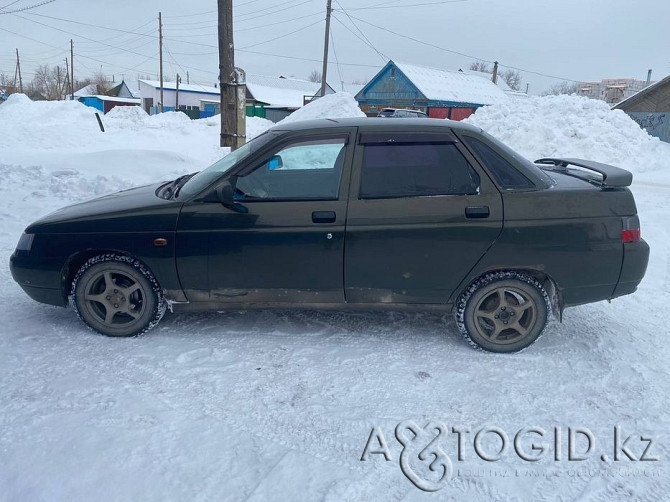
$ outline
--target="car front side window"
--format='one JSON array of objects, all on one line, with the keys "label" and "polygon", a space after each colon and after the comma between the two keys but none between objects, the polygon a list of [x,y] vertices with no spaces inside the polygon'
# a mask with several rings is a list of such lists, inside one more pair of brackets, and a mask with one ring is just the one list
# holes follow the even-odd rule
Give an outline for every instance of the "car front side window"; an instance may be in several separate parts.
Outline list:
[{"label": "car front side window", "polygon": [[346,137],[342,136],[295,142],[282,148],[263,160],[255,169],[248,174],[238,178],[236,185],[236,199],[241,200],[333,200],[338,198],[340,182],[346,153]]}]

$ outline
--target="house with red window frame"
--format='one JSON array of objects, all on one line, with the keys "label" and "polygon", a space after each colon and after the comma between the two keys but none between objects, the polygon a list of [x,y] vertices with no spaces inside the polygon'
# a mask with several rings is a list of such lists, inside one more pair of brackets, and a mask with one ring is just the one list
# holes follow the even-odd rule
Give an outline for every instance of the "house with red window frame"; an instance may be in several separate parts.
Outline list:
[{"label": "house with red window frame", "polygon": [[468,70],[447,70],[396,62],[391,59],[355,96],[361,109],[369,116],[376,116],[383,108],[398,108],[419,110],[434,118],[448,118],[454,120],[461,120],[471,115],[478,108],[482,106],[496,104],[506,101],[512,93],[517,94],[500,77],[497,83],[493,82],[490,74]]}]

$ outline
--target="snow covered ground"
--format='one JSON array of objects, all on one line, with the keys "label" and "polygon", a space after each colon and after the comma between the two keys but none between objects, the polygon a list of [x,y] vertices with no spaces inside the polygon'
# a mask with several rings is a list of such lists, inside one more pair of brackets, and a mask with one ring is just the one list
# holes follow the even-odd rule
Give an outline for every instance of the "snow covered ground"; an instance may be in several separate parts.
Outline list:
[{"label": "snow covered ground", "polygon": [[[0,324],[0,500],[381,500],[437,498],[455,500],[663,500],[670,491],[668,431],[670,381],[667,307],[670,303],[670,146],[651,139],[623,114],[581,98],[532,98],[512,107],[502,105],[481,110],[470,119],[531,158],[559,154],[617,163],[632,170],[643,235],[653,248],[648,273],[637,293],[614,301],[569,309],[562,324],[554,323],[536,345],[521,354],[506,356],[475,352],[462,341],[450,317],[404,313],[254,312],[167,315],[158,328],[139,339],[108,339],[86,329],[71,311],[34,303],[13,283],[6,264],[25,225],[60,206],[122,188],[197,170],[221,156],[216,120],[190,121],[175,113],[151,118],[134,109],[117,109],[103,118],[108,132],[100,133],[92,111],[76,103],[31,103],[18,96],[0,106],[0,217],[1,311]],[[450,433],[443,445],[454,467],[452,481],[433,495],[418,490],[399,469],[400,445],[392,433],[398,423],[408,418],[422,426],[430,420],[444,421],[448,427],[470,427],[463,462],[456,459],[457,436]],[[531,426],[562,429],[563,460],[553,462],[553,450],[537,463],[521,461],[511,443],[518,429]],[[501,461],[485,462],[473,454],[473,434],[487,425],[503,428],[511,441]],[[587,427],[597,442],[589,461],[568,462],[567,427]],[[613,461],[613,429],[620,424],[628,446],[639,459],[645,446],[637,436],[656,438],[648,454],[659,461]],[[391,461],[378,454],[360,461],[373,425],[379,427],[389,445]],[[319,101],[321,116],[356,112],[344,96],[335,96],[329,113]],[[250,137],[270,126],[258,118],[247,123]],[[309,107],[300,114],[310,118]]]}]

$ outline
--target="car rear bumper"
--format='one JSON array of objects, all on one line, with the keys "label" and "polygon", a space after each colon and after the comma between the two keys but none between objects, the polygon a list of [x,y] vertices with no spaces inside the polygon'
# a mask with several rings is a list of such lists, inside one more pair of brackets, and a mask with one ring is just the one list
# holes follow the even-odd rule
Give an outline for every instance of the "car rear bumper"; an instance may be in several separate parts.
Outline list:
[{"label": "car rear bumper", "polygon": [[612,298],[634,293],[643,278],[647,268],[650,250],[649,246],[642,238],[640,241],[627,243],[624,244],[624,253],[622,267],[618,283],[612,295]]}]

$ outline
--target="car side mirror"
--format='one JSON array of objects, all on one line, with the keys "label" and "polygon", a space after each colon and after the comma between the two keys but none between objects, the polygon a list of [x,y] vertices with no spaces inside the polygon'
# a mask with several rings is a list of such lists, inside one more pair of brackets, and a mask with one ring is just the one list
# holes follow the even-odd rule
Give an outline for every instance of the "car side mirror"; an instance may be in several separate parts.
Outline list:
[{"label": "car side mirror", "polygon": [[215,190],[215,197],[222,205],[239,213],[248,213],[248,208],[239,202],[236,202],[234,197],[235,191],[235,187],[237,180],[237,176],[233,176],[225,181]]}]

